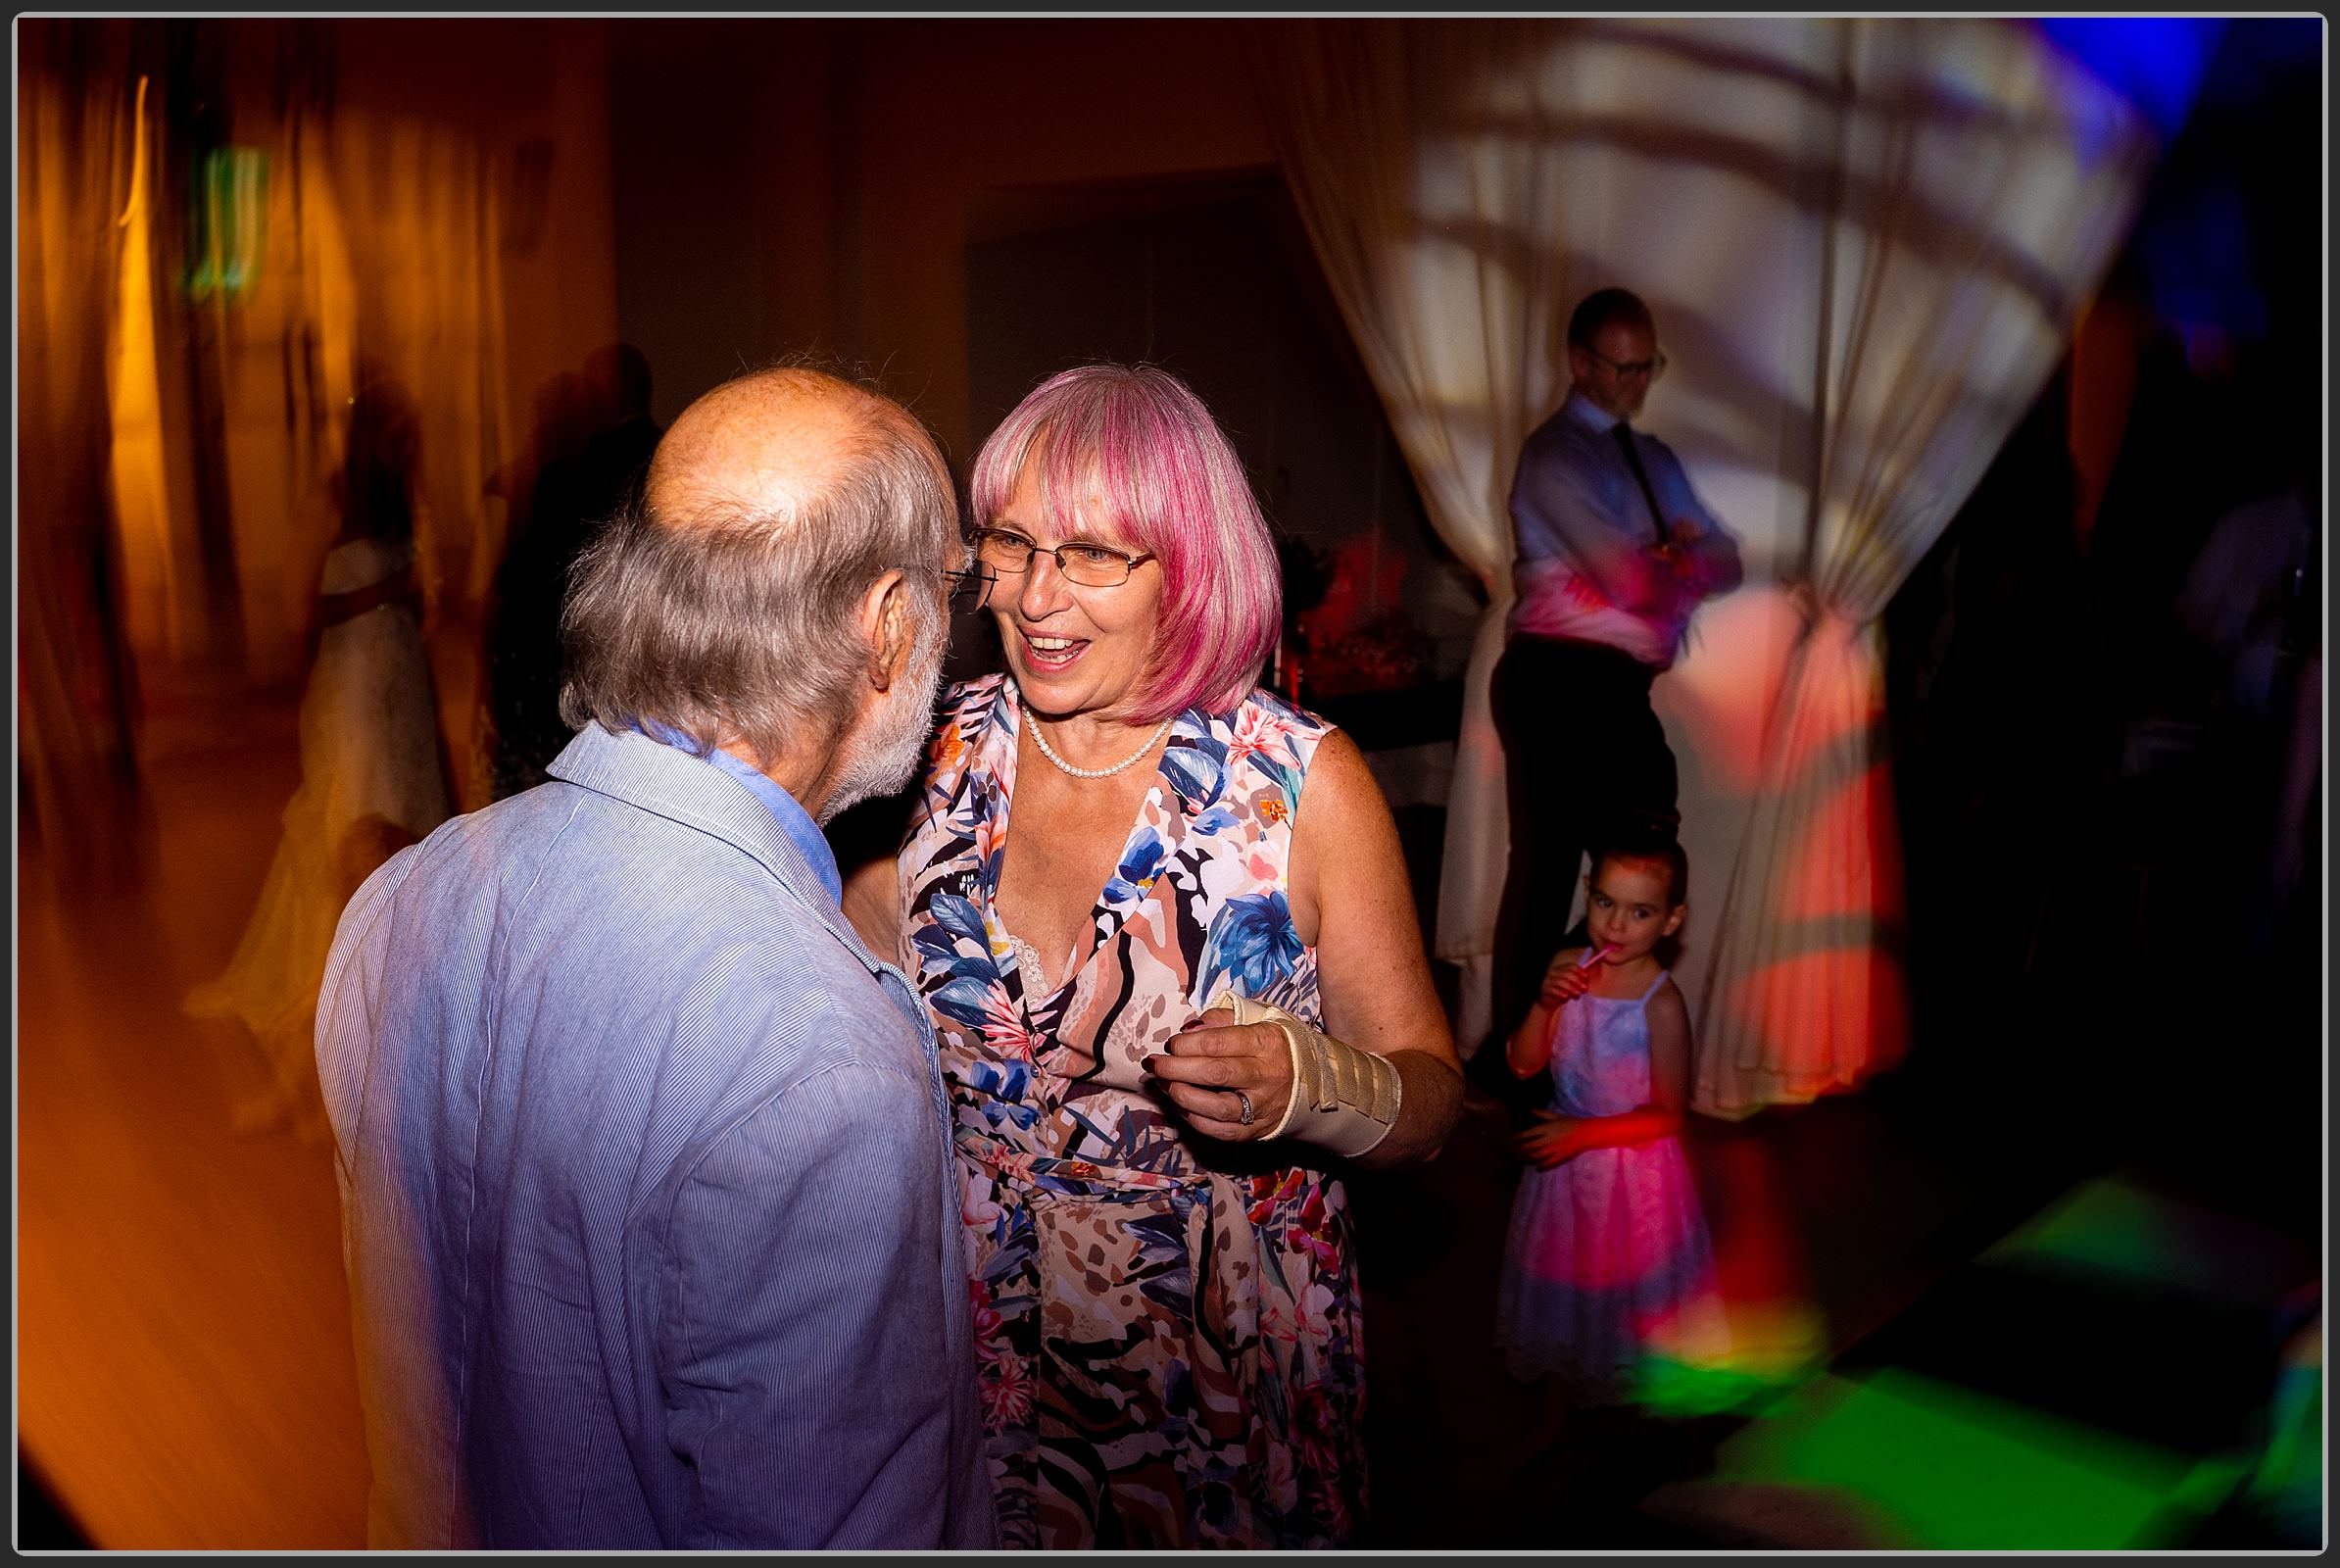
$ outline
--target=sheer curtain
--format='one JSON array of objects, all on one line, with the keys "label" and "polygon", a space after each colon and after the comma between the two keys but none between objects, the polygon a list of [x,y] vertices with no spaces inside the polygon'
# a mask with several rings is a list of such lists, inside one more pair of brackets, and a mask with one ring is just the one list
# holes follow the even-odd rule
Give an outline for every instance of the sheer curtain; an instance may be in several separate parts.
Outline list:
[{"label": "sheer curtain", "polygon": [[[234,49],[217,60],[165,50],[160,24],[125,24],[154,61],[138,159],[125,128],[115,198],[121,216],[101,254],[85,244],[75,263],[116,284],[97,320],[111,342],[113,476],[129,638],[138,656],[176,663],[215,649],[238,649],[247,681],[296,687],[322,563],[340,524],[330,486],[344,456],[350,399],[367,377],[402,383],[422,414],[416,557],[451,759],[468,806],[485,802],[470,785],[478,600],[504,544],[484,487],[505,457],[508,420],[500,240],[488,150],[476,127],[351,94],[345,81],[367,74],[341,56],[350,36],[331,23],[238,24]],[[183,171],[215,149],[182,145],[190,100],[221,105],[214,129],[241,172],[243,286],[190,289],[191,225]],[[224,559],[233,595],[206,592]],[[189,390],[200,383],[213,403],[199,408]]]},{"label": "sheer curtain", "polygon": [[104,885],[135,869],[135,840],[123,832],[136,788],[133,694],[126,644],[117,618],[120,561],[115,539],[109,417],[109,325],[122,210],[131,187],[139,126],[138,71],[130,25],[25,19],[18,25],[18,434],[17,515],[19,749],[25,817],[48,845],[60,888]]},{"label": "sheer curtain", "polygon": [[1281,163],[1324,272],[1384,403],[1438,535],[1479,578],[1487,600],[1466,670],[1462,723],[1447,814],[1434,956],[1465,968],[1457,1040],[1468,1054],[1487,1030],[1493,931],[1507,847],[1503,764],[1487,692],[1513,595],[1507,495],[1518,448],[1561,391],[1549,348],[1557,312],[1566,312],[1565,251],[1528,220],[1551,174],[1538,137],[1457,137],[1458,86],[1487,79],[1542,31],[1533,24],[1487,24],[1281,23],[1267,29],[1253,65]]},{"label": "sheer curtain", "polygon": [[1837,155],[1825,218],[1814,408],[1817,480],[1795,577],[1804,621],[1768,714],[1753,804],[1725,894],[1704,985],[1693,1105],[1711,1114],[1733,1116],[1849,1087],[1900,1055],[1908,1022],[1896,954],[1901,907],[1896,832],[1884,746],[1878,615],[1974,485],[2048,376],[2130,220],[2154,148],[2146,122],[2021,25],[1869,20],[1838,23]]},{"label": "sheer curtain", "polygon": [[[1621,282],[1651,302],[1673,366],[1644,421],[1677,449],[1710,507],[1740,534],[1751,570],[1746,589],[1707,607],[1656,701],[1682,768],[1683,836],[1695,869],[1683,982],[1700,1027],[1699,1105],[1726,1114],[1850,1081],[1896,1050],[1901,1030],[1889,953],[1893,826],[1870,726],[1877,698],[1874,617],[2033,396],[2128,217],[2148,151],[2142,122],[2022,24],[1999,21],[1728,19],[1262,23],[1258,84],[1289,184],[1441,537],[1486,583],[1489,604],[1470,667],[1442,873],[1436,956],[1465,966],[1459,1040],[1479,1039],[1507,836],[1499,752],[1485,695],[1510,598],[1506,496],[1520,442],[1565,391],[1564,316],[1584,291]],[[1585,766],[1599,765],[1599,736],[1585,736]]]}]

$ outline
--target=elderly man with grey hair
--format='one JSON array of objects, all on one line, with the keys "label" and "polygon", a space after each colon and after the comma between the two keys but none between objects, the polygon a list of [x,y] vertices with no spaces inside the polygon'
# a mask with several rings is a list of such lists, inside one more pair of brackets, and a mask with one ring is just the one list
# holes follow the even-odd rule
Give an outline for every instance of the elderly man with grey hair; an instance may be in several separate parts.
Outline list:
[{"label": "elderly man with grey hair", "polygon": [[906,781],[928,732],[959,541],[950,477],[930,437],[892,402],[825,374],[786,368],[730,381],[688,408],[656,451],[642,505],[618,516],[581,561],[564,621],[566,716],[581,728],[541,786],[449,823],[376,871],[344,912],[325,978],[316,1048],[335,1141],[371,1487],[368,1541],[420,1548],[983,1548],[995,1539],[980,1439],[958,1209],[933,1031],[903,975],[864,948],[841,912],[838,867],[816,823]]}]

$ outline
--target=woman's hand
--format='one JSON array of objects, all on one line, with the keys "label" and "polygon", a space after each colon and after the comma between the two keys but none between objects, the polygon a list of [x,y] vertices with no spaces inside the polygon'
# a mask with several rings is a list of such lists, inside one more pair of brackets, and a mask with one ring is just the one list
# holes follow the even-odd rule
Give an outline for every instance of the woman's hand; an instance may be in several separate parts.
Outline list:
[{"label": "woman's hand", "polygon": [[[1269,1024],[1234,1025],[1232,1011],[1218,1007],[1170,1038],[1164,1051],[1144,1058],[1144,1069],[1161,1085],[1167,1098],[1197,1131],[1211,1138],[1229,1142],[1260,1140],[1281,1123],[1292,1090],[1292,1049],[1281,1029]],[[1246,1097],[1251,1110],[1247,1124],[1243,1114]]]},{"label": "woman's hand", "polygon": [[1583,1152],[1578,1136],[1579,1119],[1547,1111],[1536,1111],[1535,1121],[1514,1136],[1514,1149],[1525,1160],[1542,1170],[1552,1169]]}]

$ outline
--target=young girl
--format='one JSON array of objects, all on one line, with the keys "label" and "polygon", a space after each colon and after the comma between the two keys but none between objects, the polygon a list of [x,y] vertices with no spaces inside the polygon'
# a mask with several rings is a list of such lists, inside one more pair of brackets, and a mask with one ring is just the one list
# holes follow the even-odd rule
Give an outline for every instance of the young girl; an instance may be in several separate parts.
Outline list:
[{"label": "young girl", "polygon": [[1508,1064],[1520,1078],[1550,1070],[1557,1105],[1517,1136],[1517,1149],[1530,1163],[1515,1200],[1497,1309],[1497,1338],[1513,1375],[1525,1381],[1555,1374],[1574,1403],[1612,1403],[1645,1397],[1654,1379],[1669,1370],[1712,1366],[1728,1348],[1709,1237],[1679,1134],[1689,1077],[1690,1033],[1684,1001],[1654,951],[1685,918],[1686,858],[1674,840],[1652,836],[1614,843],[1592,855],[1585,926],[1591,947],[1563,950],[1552,961],[1536,1004],[1507,1042]]}]

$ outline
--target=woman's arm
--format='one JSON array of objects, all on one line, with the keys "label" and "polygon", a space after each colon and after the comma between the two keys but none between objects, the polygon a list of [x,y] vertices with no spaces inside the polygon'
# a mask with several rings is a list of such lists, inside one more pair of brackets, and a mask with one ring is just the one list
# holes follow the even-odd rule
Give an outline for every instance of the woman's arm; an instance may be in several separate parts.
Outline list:
[{"label": "woman's arm", "polygon": [[[1438,1151],[1459,1114],[1463,1091],[1460,1064],[1431,978],[1394,821],[1360,753],[1345,735],[1335,731],[1320,740],[1295,817],[1289,895],[1295,932],[1316,951],[1326,1035],[1387,1060],[1400,1078],[1397,1120],[1356,1163],[1375,1168],[1428,1158]],[[1224,1012],[1215,1012],[1146,1063],[1192,1124],[1208,1136],[1231,1141],[1258,1139],[1280,1124],[1292,1095],[1292,1064],[1283,1033],[1273,1025],[1232,1026]],[[1255,1110],[1252,1124],[1237,1120],[1237,1089],[1248,1095]]]},{"label": "woman's arm", "polygon": [[1357,1162],[1364,1167],[1393,1166],[1437,1154],[1458,1117],[1463,1095],[1461,1064],[1430,974],[1415,903],[1394,820],[1359,748],[1338,729],[1320,739],[1294,821],[1292,887],[1295,927],[1316,950],[1326,1032],[1345,1043],[1388,1058],[1403,1080],[1399,1118],[1388,1136]]}]

